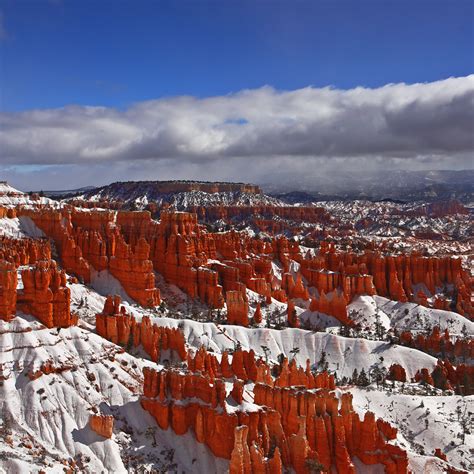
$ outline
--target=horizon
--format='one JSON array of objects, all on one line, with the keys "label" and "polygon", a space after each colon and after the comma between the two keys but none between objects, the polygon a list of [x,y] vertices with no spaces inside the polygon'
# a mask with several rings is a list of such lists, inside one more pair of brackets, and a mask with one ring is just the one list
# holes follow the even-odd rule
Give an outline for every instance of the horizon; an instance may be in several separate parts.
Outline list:
[{"label": "horizon", "polygon": [[[280,183],[269,181],[265,182],[241,181],[229,181],[190,179],[161,179],[148,180],[144,179],[128,180],[124,179],[99,184],[76,187],[50,189],[42,188],[21,189],[12,185],[9,181],[0,179],[0,184],[5,184],[23,193],[37,193],[44,192],[50,195],[59,195],[64,192],[99,189],[118,184],[141,183],[147,184],[180,183],[219,184],[249,185],[258,187],[263,194],[267,193],[274,194],[274,191],[269,191],[273,186],[278,187]],[[443,169],[438,169],[418,170],[410,171],[398,169],[390,170],[390,171],[403,173],[416,174],[443,173],[454,173],[458,174],[467,173],[474,173],[474,169],[461,169],[457,170]],[[284,193],[301,192],[310,194],[314,193],[318,194],[317,186],[312,188],[305,186],[300,190],[290,184],[286,184],[281,186]],[[359,171],[360,175],[364,174],[366,179],[371,179],[383,173],[381,169],[372,174],[367,176],[366,172]],[[360,182],[354,181],[356,187],[352,188],[347,188],[348,193],[354,190]],[[328,193],[321,192],[322,195],[328,195]],[[372,198],[377,201],[381,198]],[[334,195],[339,195],[336,191]]]},{"label": "horizon", "polygon": [[461,170],[474,168],[473,2],[383,2],[363,1],[356,6],[351,2],[298,2],[296,8],[286,2],[145,2],[111,2],[33,1],[6,1],[0,6],[0,177],[19,189],[71,189],[126,180],[200,180],[285,183],[289,177],[296,182],[332,176],[339,171],[375,173],[388,170]]}]

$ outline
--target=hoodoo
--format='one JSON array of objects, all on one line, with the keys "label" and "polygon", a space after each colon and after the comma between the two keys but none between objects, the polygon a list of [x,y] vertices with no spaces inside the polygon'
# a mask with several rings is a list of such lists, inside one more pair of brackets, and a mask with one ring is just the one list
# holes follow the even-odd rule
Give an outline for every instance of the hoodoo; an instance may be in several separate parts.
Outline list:
[{"label": "hoodoo", "polygon": [[[41,440],[41,446],[49,446],[49,431],[82,454],[71,453],[70,466],[87,471],[155,469],[203,472],[207,469],[231,473],[326,472],[350,473],[379,468],[394,474],[416,472],[411,465],[440,472],[462,472],[468,458],[462,414],[466,396],[474,395],[472,277],[464,262],[444,242],[439,252],[421,251],[417,241],[406,240],[407,249],[392,239],[368,238],[373,223],[368,215],[357,227],[345,223],[339,206],[285,206],[252,186],[204,183],[160,183],[144,183],[147,192],[164,200],[132,206],[106,197],[141,192],[133,183],[119,183],[93,191],[103,201],[77,197],[54,204],[45,201],[0,208],[0,229],[17,229],[0,237],[0,333],[5,341],[0,373],[0,386],[11,387],[21,422]],[[405,215],[410,219],[444,219],[459,206],[412,209]],[[38,446],[13,429],[3,443],[31,456],[25,445]],[[208,198],[210,192],[228,200],[218,205],[196,204],[196,199]],[[456,431],[460,443],[453,448],[442,433]],[[406,435],[406,427],[419,425],[424,420],[419,433]],[[76,441],[96,436],[86,450]],[[437,410],[437,395],[444,395],[444,411]],[[18,398],[24,391],[32,401],[29,407]],[[45,427],[35,429],[38,418]]]}]

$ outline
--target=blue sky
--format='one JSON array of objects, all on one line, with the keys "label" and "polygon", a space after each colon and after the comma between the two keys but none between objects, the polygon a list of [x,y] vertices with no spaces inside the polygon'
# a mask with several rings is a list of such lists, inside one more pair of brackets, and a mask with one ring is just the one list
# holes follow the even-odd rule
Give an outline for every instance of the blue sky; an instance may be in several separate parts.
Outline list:
[{"label": "blue sky", "polygon": [[212,96],[270,85],[278,89],[292,90],[311,85],[317,87],[330,85],[345,89],[357,86],[375,87],[394,82],[429,82],[453,76],[465,76],[473,71],[473,1],[353,1],[274,2],[266,1],[177,1],[3,0],[0,4],[2,14],[1,67],[1,110],[11,111],[64,106],[68,104],[99,105],[124,108],[137,101],[177,95]]},{"label": "blue sky", "polygon": [[29,0],[0,0],[0,176],[21,189],[63,189],[130,179],[207,179],[256,182],[309,181],[324,174],[328,180],[341,169],[368,172],[391,169],[473,169],[474,137],[474,2],[470,0],[377,0],[263,1]]}]

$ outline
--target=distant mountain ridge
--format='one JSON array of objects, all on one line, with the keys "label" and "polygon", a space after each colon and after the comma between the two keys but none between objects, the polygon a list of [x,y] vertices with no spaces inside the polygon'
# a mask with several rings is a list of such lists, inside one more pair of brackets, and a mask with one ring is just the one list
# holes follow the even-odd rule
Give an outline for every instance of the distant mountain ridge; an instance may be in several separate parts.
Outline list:
[{"label": "distant mountain ridge", "polygon": [[161,203],[166,202],[179,209],[185,209],[189,206],[210,205],[237,205],[310,203],[315,201],[350,200],[389,201],[402,202],[451,200],[455,199],[467,204],[474,202],[474,170],[453,171],[449,170],[415,171],[388,170],[384,172],[355,172],[341,171],[332,175],[320,174],[301,181],[288,177],[282,182],[269,182],[260,185],[244,183],[214,182],[191,180],[143,181],[118,181],[105,186],[95,187],[90,186],[68,191],[44,191],[44,195],[64,199],[76,198],[93,201],[107,200],[142,206],[152,202]]},{"label": "distant mountain ridge", "polygon": [[195,206],[222,205],[281,205],[280,201],[262,193],[260,187],[254,184],[222,182],[190,181],[177,180],[175,181],[139,181],[115,182],[108,185],[92,189],[80,194],[63,196],[64,199],[84,200],[94,202],[117,202],[125,208],[141,209],[152,203],[161,206],[165,204],[178,210],[186,210]]},{"label": "distant mountain ridge", "polygon": [[375,201],[390,200],[407,202],[416,201],[432,201],[456,199],[464,203],[474,202],[474,170],[453,171],[449,170],[417,171],[388,170],[383,172],[346,172],[342,171],[330,176],[324,175],[318,175],[304,182],[293,182],[289,180],[282,184],[262,184],[263,191],[278,198],[290,203],[297,202],[299,197],[303,198],[301,202],[328,200],[370,200]]}]

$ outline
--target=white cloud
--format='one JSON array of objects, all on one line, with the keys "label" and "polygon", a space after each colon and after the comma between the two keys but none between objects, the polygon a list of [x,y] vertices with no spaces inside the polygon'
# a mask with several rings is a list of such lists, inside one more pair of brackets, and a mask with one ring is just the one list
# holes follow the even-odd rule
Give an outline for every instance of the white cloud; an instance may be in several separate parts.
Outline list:
[{"label": "white cloud", "polygon": [[209,98],[179,97],[137,103],[124,111],[102,107],[69,106],[62,108],[0,114],[0,151],[2,165],[36,165],[65,164],[88,168],[115,163],[119,169],[166,169],[166,174],[181,173],[191,169],[210,174],[220,167],[222,178],[232,169],[238,179],[255,170],[274,165],[281,171],[301,170],[319,161],[332,162],[357,159],[366,166],[403,159],[412,162],[438,163],[443,161],[469,164],[474,146],[474,75],[423,84],[390,84],[377,89],[357,88],[346,90],[310,87],[293,91],[277,91],[269,87]]}]

